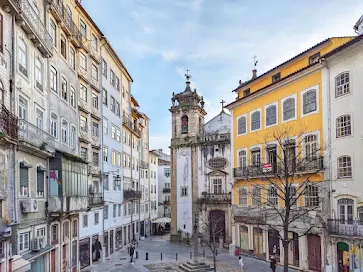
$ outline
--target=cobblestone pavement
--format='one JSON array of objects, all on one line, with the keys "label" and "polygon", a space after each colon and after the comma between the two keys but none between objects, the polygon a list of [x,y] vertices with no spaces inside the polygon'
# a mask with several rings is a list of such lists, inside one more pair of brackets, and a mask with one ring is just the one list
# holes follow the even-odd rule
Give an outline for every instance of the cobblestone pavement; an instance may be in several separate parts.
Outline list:
[{"label": "cobblestone pavement", "polygon": [[[121,249],[110,256],[106,257],[104,261],[85,268],[81,272],[104,272],[108,271],[113,272],[144,272],[151,271],[155,272],[178,271],[177,268],[178,262],[183,262],[190,261],[190,254],[193,250],[191,247],[180,244],[176,244],[170,243],[167,237],[162,238],[154,236],[143,241],[139,241],[139,245],[136,249],[139,258],[135,260],[133,264],[130,263],[130,259],[127,251],[127,247]],[[217,262],[217,271],[225,272],[240,271],[238,268],[238,258],[228,253],[228,250],[222,249],[218,251]],[[246,272],[270,272],[269,264],[263,261],[247,257],[243,257]],[[211,264],[213,260],[212,255],[209,249],[200,248],[199,251],[200,260]],[[202,258],[203,250],[205,250],[206,259]],[[281,272],[283,268],[279,267],[276,271]],[[146,253],[148,253],[148,260],[146,260]],[[179,261],[175,261],[177,257]],[[289,270],[292,272],[295,270]]]}]

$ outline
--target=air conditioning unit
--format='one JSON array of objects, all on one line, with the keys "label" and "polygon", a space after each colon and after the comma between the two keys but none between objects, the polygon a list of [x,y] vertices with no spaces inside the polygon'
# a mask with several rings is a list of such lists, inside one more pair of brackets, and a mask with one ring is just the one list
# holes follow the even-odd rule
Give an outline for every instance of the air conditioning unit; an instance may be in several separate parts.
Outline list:
[{"label": "air conditioning unit", "polygon": [[45,248],[46,244],[45,246],[45,238],[43,237],[37,237],[33,239],[32,238],[31,245],[31,250],[34,251],[38,251],[43,248]]},{"label": "air conditioning unit", "polygon": [[26,199],[21,201],[22,212],[25,213],[31,213],[38,212],[38,201],[35,199]]}]

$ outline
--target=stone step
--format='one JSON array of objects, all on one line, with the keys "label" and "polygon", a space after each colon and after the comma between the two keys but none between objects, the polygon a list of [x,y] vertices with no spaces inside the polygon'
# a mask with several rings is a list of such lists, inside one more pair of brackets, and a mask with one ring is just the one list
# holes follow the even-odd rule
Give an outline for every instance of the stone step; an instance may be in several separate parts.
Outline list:
[{"label": "stone step", "polygon": [[213,271],[213,268],[209,267],[211,266],[204,263],[197,263],[197,264],[193,262],[188,262],[180,265],[179,264],[179,269],[186,272],[198,272]]}]

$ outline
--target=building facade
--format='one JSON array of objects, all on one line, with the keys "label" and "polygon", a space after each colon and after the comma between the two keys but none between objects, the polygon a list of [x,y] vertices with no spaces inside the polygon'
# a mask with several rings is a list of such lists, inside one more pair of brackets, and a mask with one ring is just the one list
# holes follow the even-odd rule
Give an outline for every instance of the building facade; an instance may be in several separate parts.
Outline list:
[{"label": "building facade", "polygon": [[159,149],[154,151],[159,155],[158,162],[158,207],[159,205],[158,212],[158,218],[167,217],[171,218],[171,197],[170,178],[171,174],[170,163],[170,155],[163,153],[163,149]]}]

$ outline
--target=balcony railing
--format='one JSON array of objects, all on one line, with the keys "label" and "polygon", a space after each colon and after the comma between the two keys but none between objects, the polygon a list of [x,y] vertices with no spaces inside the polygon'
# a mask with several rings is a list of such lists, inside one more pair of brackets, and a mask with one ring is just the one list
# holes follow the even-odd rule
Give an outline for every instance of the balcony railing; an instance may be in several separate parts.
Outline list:
[{"label": "balcony railing", "polygon": [[99,194],[94,194],[89,196],[89,206],[98,206],[103,205],[103,197]]},{"label": "balcony railing", "polygon": [[0,110],[0,132],[7,134],[10,138],[18,139],[18,117],[14,115],[3,105],[1,105]]},{"label": "balcony railing", "polygon": [[88,209],[89,205],[89,198],[86,196],[50,196],[48,202],[48,211],[52,214],[73,213],[79,211],[85,211]]},{"label": "balcony railing", "polygon": [[363,236],[363,221],[351,220],[350,220],[329,219],[328,218],[327,225],[327,229],[329,234],[333,235],[354,236]]},{"label": "balcony railing", "polygon": [[23,141],[37,147],[38,148],[42,150],[46,150],[50,152],[55,152],[55,141],[54,137],[49,134],[41,129],[25,120],[21,119],[19,121],[19,131],[18,135],[19,137],[19,141]]},{"label": "balcony railing", "polygon": [[141,130],[138,128],[137,128],[135,124],[124,114],[123,117],[123,124],[131,130],[135,132],[136,134],[140,136],[141,134]]},{"label": "balcony railing", "polygon": [[141,191],[131,190],[133,189],[127,189],[129,190],[124,190],[124,199],[125,201],[137,199],[141,199]]},{"label": "balcony railing", "polygon": [[212,203],[219,204],[231,204],[231,193],[224,193],[216,194],[206,193],[202,193],[202,197],[198,199],[201,204],[206,203],[207,203],[214,204]]},{"label": "balcony railing", "polygon": [[52,10],[55,14],[58,20],[62,20],[64,24],[64,29],[66,33],[72,37],[72,40],[77,47],[81,47],[82,45],[83,38],[81,33],[79,29],[72,19],[71,15],[64,6],[63,7],[62,1],[56,0],[46,0],[47,3],[51,4]]},{"label": "balcony railing", "polygon": [[169,188],[163,188],[163,193],[170,193],[171,191],[171,189]]},{"label": "balcony railing", "polygon": [[14,6],[18,9],[19,13],[16,17],[17,21],[25,21],[21,25],[27,33],[30,38],[36,43],[39,43],[39,48],[43,55],[47,57],[51,57],[53,48],[52,39],[45,26],[40,19],[37,13],[28,1],[29,0],[10,0]]},{"label": "balcony railing", "polygon": [[273,164],[275,163],[269,164],[263,164],[244,167],[233,168],[233,174],[234,178],[245,178],[243,179],[252,178],[256,178],[266,176],[283,175],[285,174],[285,170],[289,172],[289,175],[300,174],[312,172],[318,172],[324,170],[324,157],[323,156],[312,159],[301,159],[288,163],[287,168],[281,163]]},{"label": "balcony railing", "polygon": [[165,206],[169,206],[170,205],[170,201],[164,201],[163,204]]},{"label": "balcony railing", "polygon": [[144,161],[140,161],[140,168],[144,169],[148,169],[149,167],[149,163]]},{"label": "balcony railing", "polygon": [[226,133],[222,134],[214,133],[216,134],[206,134],[199,136],[199,141],[202,142],[206,142],[221,141],[230,140],[230,133]]}]

